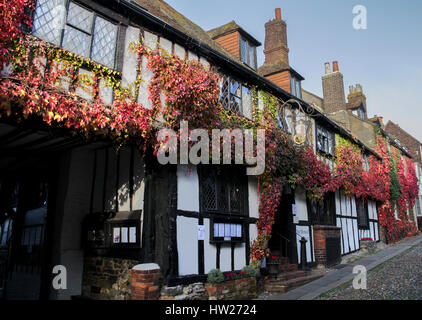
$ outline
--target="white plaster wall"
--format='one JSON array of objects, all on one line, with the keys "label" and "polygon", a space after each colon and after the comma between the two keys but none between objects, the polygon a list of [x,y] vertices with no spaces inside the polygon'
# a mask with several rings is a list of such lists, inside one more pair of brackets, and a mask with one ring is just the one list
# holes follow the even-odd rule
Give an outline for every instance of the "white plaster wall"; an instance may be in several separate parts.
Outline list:
[{"label": "white plaster wall", "polygon": [[251,91],[247,92],[244,90],[242,90],[242,99],[243,115],[247,118],[251,120],[252,120],[252,100]]},{"label": "white plaster wall", "polygon": [[249,227],[250,243],[250,247],[252,247],[253,242],[254,242],[258,235],[258,231],[257,226],[256,224],[250,224]]},{"label": "white plaster wall", "polygon": [[202,57],[201,56],[200,61],[204,67],[208,68],[210,67],[210,63],[204,58]]},{"label": "white plaster wall", "polygon": [[177,56],[181,59],[185,59],[185,56],[186,52],[185,48],[179,45],[180,44],[175,44],[174,48],[174,52],[176,56]]},{"label": "white plaster wall", "polygon": [[197,233],[198,225],[198,219],[194,218],[189,218],[178,216],[177,219],[177,240],[178,256],[179,276],[198,274],[199,273],[198,266],[198,231]]},{"label": "white plaster wall", "polygon": [[[138,102],[146,108],[148,109],[152,109],[152,104],[149,99],[148,86],[149,81],[152,79],[153,75],[152,71],[146,67],[148,62],[146,57],[142,57],[141,76],[142,82],[140,83],[138,97]],[[152,50],[156,49],[157,45],[157,41],[158,37],[155,35],[146,31],[144,33],[144,44]]]},{"label": "white plaster wall", "polygon": [[130,48],[131,43],[135,42],[139,42],[140,38],[140,29],[133,27],[129,26],[126,31],[124,55],[123,61],[122,78],[122,86],[126,88],[130,88],[133,96],[135,96],[135,84],[137,77],[138,63],[138,59],[137,54],[133,52]]},{"label": "white plaster wall", "polygon": [[187,165],[178,165],[177,170],[177,181],[178,197],[177,201],[178,205],[178,210],[181,210],[195,212],[199,212],[199,180],[196,167]]},{"label": "white plaster wall", "polygon": [[188,60],[192,61],[193,60],[198,60],[198,56],[194,53],[190,51],[188,51]]},{"label": "white plaster wall", "polygon": [[240,244],[236,244],[234,254],[234,264],[235,270],[241,270],[246,264],[246,247],[244,243]]},{"label": "white plaster wall", "polygon": [[231,247],[232,246],[223,244],[221,245],[220,256],[220,270],[224,272],[233,270],[232,269],[231,266]]},{"label": "white plaster wall", "polygon": [[216,262],[217,252],[216,245],[210,244],[209,240],[210,238],[210,220],[208,219],[204,219],[205,232],[204,251],[204,268],[205,273],[209,273],[209,271],[216,268]]},{"label": "white plaster wall", "polygon": [[304,190],[300,188],[297,188],[295,192],[295,193],[296,214],[299,221],[308,221],[307,205],[306,198],[306,194]]},{"label": "white plaster wall", "polygon": [[[91,101],[93,97],[92,87],[84,84],[80,82],[75,91],[76,94],[80,97],[86,100]],[[87,80],[89,81],[93,79],[93,73],[87,70],[81,68],[80,70],[79,68],[79,75],[83,77],[80,77],[79,81]]]},{"label": "white plaster wall", "polygon": [[256,177],[250,176],[248,178],[248,190],[249,210],[249,216],[252,218],[259,218],[259,203],[258,184],[258,180]]},{"label": "white plaster wall", "polygon": [[106,80],[105,82],[102,78],[99,83],[99,96],[102,101],[106,104],[111,105],[113,102],[113,88],[107,85]]},{"label": "white plaster wall", "polygon": [[172,53],[172,48],[173,46],[171,41],[165,38],[161,37],[160,38],[160,44],[161,48],[165,50],[167,54],[171,55]]}]

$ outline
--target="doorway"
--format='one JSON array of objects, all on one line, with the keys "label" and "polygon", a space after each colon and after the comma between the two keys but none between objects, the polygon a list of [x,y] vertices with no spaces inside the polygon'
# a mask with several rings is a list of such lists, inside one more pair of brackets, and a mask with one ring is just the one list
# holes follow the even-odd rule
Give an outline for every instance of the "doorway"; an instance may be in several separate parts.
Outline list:
[{"label": "doorway", "polygon": [[272,235],[270,240],[268,246],[272,255],[281,257],[282,263],[297,263],[296,236],[295,226],[293,222],[293,217],[292,206],[295,202],[293,194],[283,194],[282,198],[275,216],[274,223],[272,230]]}]

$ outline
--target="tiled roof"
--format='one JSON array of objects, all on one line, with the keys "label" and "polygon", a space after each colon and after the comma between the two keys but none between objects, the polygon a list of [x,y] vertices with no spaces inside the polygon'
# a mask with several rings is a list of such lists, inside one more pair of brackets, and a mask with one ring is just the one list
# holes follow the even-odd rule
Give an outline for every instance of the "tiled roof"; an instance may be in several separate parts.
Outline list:
[{"label": "tiled roof", "polygon": [[287,64],[281,61],[271,64],[265,64],[261,66],[258,70],[259,74],[264,77],[275,73],[282,72],[288,70],[292,72],[295,76],[301,80],[304,80],[304,78],[291,67]]},{"label": "tiled roof", "polygon": [[212,29],[207,32],[212,39],[216,39],[220,36],[228,34],[232,32],[237,31],[248,38],[255,46],[261,46],[261,43],[248,33],[234,21],[232,21],[228,23],[219,27]]},{"label": "tiled roof", "polygon": [[138,4],[144,8],[149,12],[178,30],[195,39],[207,45],[211,48],[221,53],[238,62],[236,58],[229,53],[220,45],[209,36],[207,32],[190,20],[181,14],[172,7],[165,2],[161,0],[135,0]]}]

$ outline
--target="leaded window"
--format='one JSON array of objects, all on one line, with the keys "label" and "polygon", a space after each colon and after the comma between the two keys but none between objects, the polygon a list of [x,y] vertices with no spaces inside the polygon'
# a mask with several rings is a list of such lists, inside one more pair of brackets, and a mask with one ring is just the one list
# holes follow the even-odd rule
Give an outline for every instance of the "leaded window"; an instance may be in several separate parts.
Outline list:
[{"label": "leaded window", "polygon": [[208,166],[210,167],[202,167],[200,171],[200,178],[201,192],[200,196],[201,202],[201,208],[204,212],[240,215],[244,215],[245,213],[244,203],[245,199],[245,186],[244,175],[238,170],[222,168],[223,167]]},{"label": "leaded window", "polygon": [[117,42],[118,26],[99,16],[94,12],[87,9],[72,1],[60,0],[38,0],[34,16],[33,25],[33,34],[38,37],[82,56],[93,60],[110,68],[115,68],[115,61]]},{"label": "leaded window", "polygon": [[320,201],[315,199],[307,199],[308,215],[309,213],[311,223],[314,225],[336,225],[335,216],[335,194],[331,192],[324,195],[324,200]]},{"label": "leaded window", "polygon": [[358,227],[361,229],[369,229],[369,219],[368,208],[368,204],[365,200],[365,204],[362,199],[356,199],[356,207],[357,213]]},{"label": "leaded window", "polygon": [[334,156],[335,146],[335,135],[331,132],[324,128],[318,126],[317,129],[317,133],[316,137],[317,141],[316,146],[317,144],[317,150],[324,153],[328,155]]},{"label": "leaded window", "polygon": [[224,108],[238,114],[242,114],[242,84],[237,81],[227,76],[224,76],[221,85],[221,97],[220,95],[221,102]]}]

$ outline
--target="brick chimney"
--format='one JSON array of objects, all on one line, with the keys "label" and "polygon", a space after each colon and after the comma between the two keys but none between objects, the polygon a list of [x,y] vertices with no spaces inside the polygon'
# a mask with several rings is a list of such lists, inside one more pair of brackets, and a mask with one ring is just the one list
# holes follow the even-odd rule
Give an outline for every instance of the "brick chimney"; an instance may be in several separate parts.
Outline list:
[{"label": "brick chimney", "polygon": [[289,66],[289,60],[288,56],[289,50],[287,44],[287,27],[285,21],[282,20],[281,9],[277,8],[275,11],[275,18],[266,23],[265,26],[266,33],[265,40],[265,47],[264,51],[265,57],[265,64],[274,64],[280,61]]},{"label": "brick chimney", "polygon": [[330,64],[328,63],[325,64],[325,70],[326,74],[322,78],[323,90],[324,104],[324,108],[326,113],[331,113],[336,112],[342,110],[346,110],[346,104],[344,88],[344,82],[342,73],[339,70],[338,62],[334,60],[333,65],[333,71],[331,72]]}]

